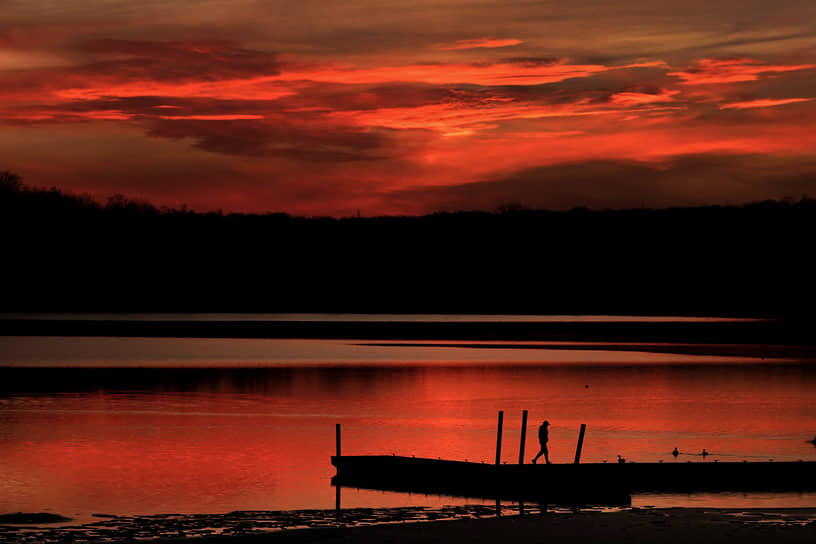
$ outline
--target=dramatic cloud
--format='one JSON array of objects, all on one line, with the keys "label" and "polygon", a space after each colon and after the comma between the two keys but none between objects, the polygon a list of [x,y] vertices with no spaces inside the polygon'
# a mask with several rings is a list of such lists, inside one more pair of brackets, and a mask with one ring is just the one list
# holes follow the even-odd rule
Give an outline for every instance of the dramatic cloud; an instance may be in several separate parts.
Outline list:
[{"label": "dramatic cloud", "polygon": [[743,58],[739,59],[704,59],[697,62],[696,66],[677,72],[671,72],[667,75],[680,77],[686,85],[702,85],[719,84],[754,81],[758,79],[763,75],[767,75],[802,70],[808,70],[816,68],[816,64],[774,65],[764,64],[755,60]]},{"label": "dramatic cloud", "polygon": [[75,51],[104,59],[83,65],[84,75],[115,75],[121,79],[164,81],[215,81],[277,74],[279,67],[274,55],[267,52],[250,50],[232,46],[228,43],[215,41],[162,42],[105,39],[85,42],[76,46]]},{"label": "dramatic cloud", "polygon": [[426,213],[441,208],[492,208],[510,201],[541,207],[649,205],[741,201],[808,190],[816,141],[816,36],[809,24],[816,16],[816,4],[789,0],[740,0],[672,2],[657,0],[632,11],[602,0],[568,3],[505,1],[418,0],[403,6],[367,0],[353,2],[226,0],[82,0],[58,5],[44,0],[6,0],[0,14],[0,157],[32,183],[106,195],[117,191],[171,205],[182,202],[208,209],[264,211],[273,209],[308,214]]}]

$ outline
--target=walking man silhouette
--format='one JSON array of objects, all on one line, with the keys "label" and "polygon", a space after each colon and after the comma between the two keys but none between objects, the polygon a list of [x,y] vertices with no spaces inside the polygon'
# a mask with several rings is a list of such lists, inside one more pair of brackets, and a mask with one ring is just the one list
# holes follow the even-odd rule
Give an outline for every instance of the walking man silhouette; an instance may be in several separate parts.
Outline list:
[{"label": "walking man silhouette", "polygon": [[545,458],[546,464],[551,464],[548,455],[548,430],[549,422],[546,420],[542,422],[542,423],[538,430],[538,437],[540,445],[540,450],[536,456],[532,460],[532,464],[536,464],[538,458],[543,454]]}]

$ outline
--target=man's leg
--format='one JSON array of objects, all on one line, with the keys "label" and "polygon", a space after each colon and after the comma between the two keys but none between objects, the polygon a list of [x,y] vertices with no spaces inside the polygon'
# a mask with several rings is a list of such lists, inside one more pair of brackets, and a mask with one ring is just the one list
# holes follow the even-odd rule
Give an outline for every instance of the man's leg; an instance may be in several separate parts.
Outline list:
[{"label": "man's leg", "polygon": [[545,457],[546,464],[550,464],[550,461],[548,455],[548,449],[546,446],[542,446],[542,451]]}]

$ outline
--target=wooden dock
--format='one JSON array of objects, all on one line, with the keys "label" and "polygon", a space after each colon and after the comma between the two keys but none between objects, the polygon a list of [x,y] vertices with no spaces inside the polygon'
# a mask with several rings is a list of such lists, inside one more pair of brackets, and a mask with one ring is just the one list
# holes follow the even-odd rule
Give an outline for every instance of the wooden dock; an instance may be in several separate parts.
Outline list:
[{"label": "wooden dock", "polygon": [[538,501],[548,503],[627,504],[633,492],[701,492],[724,491],[758,492],[763,491],[816,491],[816,461],[782,462],[723,462],[609,463],[559,464],[503,464],[499,465],[459,461],[395,456],[332,456],[331,462],[338,470],[332,482],[336,486],[511,500]]},{"label": "wooden dock", "polygon": [[711,461],[683,462],[678,460],[654,463],[579,463],[587,425],[580,426],[574,462],[570,464],[524,464],[527,413],[524,409],[518,464],[500,464],[504,411],[498,413],[496,456],[495,464],[398,456],[345,456],[341,454],[340,424],[336,424],[336,455],[330,458],[337,471],[331,483],[339,488],[346,487],[484,498],[540,502],[544,503],[616,505],[631,503],[631,493],[643,492],[666,493],[717,492],[788,492],[816,490],[816,461],[774,462],[725,462]]}]

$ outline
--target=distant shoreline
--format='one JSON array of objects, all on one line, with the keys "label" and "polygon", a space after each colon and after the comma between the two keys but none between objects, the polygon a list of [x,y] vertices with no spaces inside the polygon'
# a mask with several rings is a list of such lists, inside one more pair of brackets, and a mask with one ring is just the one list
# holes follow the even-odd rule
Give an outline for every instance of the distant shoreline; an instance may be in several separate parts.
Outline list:
[{"label": "distant shoreline", "polygon": [[[640,352],[684,355],[745,357],[761,359],[816,359],[816,346],[747,344],[702,344],[656,343],[612,343],[592,342],[588,343],[528,344],[506,343],[488,344],[458,343],[454,344],[434,343],[434,347],[454,347],[474,349],[527,349],[568,350],[633,351]],[[383,346],[421,347],[426,344],[399,342],[391,343],[362,343],[358,345]]]},{"label": "distant shoreline", "polygon": [[816,342],[809,322],[784,320],[684,321],[609,321],[471,321],[279,320],[189,320],[69,319],[0,319],[0,336],[102,337],[149,338],[347,340],[361,345],[380,346],[423,347],[423,342],[433,342],[433,346],[479,349],[522,349],[623,351],[686,355],[745,357],[762,361],[816,361]]},{"label": "distant shoreline", "polygon": [[277,338],[411,341],[426,340],[473,341],[537,341],[631,343],[657,343],[738,345],[816,346],[811,322],[798,320],[694,321],[654,321],[650,322],[554,321],[390,321],[308,320],[163,320],[95,319],[52,319],[0,318],[0,336],[85,336],[209,338]]}]

